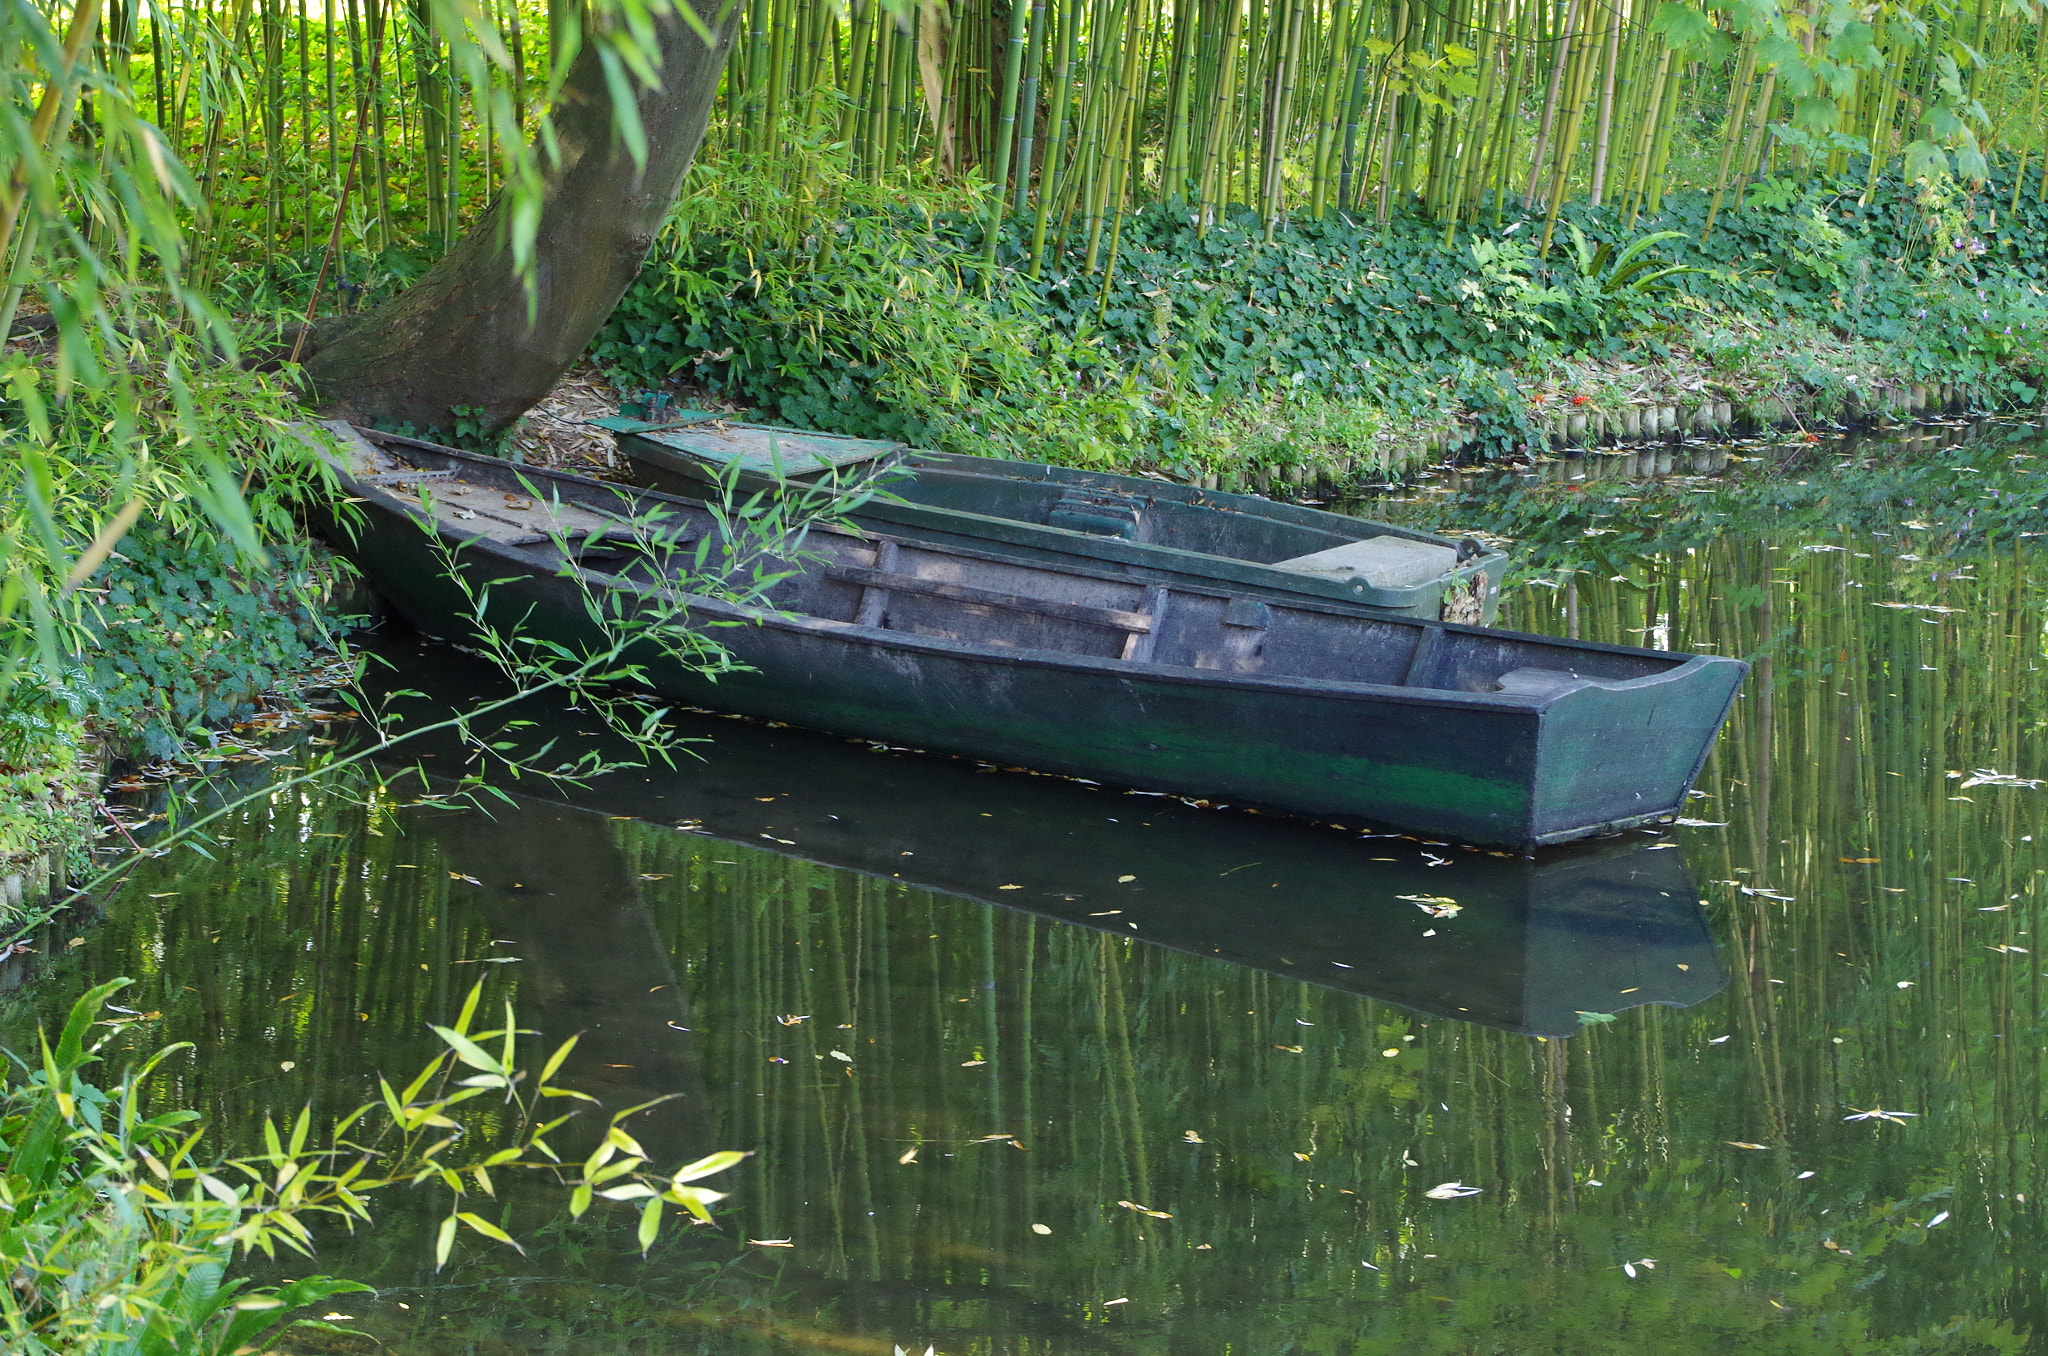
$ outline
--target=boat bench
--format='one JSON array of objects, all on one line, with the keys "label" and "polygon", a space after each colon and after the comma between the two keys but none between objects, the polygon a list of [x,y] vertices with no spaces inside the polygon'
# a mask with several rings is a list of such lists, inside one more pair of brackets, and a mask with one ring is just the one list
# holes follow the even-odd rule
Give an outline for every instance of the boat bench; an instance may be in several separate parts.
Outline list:
[{"label": "boat bench", "polygon": [[879,628],[891,594],[902,593],[933,597],[962,604],[1003,609],[1118,630],[1127,633],[1122,658],[1142,662],[1149,661],[1169,592],[1163,585],[1148,588],[1148,612],[1138,612],[1037,598],[926,578],[891,570],[900,549],[895,542],[881,542],[877,548],[877,568],[834,564],[824,566],[822,572],[828,578],[860,586],[863,590],[853,624]]}]

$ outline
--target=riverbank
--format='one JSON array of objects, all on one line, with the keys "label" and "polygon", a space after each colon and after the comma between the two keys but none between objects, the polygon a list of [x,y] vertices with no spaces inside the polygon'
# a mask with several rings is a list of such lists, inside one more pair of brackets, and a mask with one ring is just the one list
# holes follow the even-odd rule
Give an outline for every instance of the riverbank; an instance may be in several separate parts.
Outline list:
[{"label": "riverbank", "polygon": [[293,719],[308,694],[336,685],[334,591],[340,567],[318,547],[285,541],[270,544],[275,573],[260,579],[221,567],[222,542],[142,536],[102,579],[91,651],[53,684],[37,672],[17,679],[0,705],[0,931],[35,917],[53,894],[88,869],[94,844],[132,828],[106,808],[101,792],[111,777],[125,790],[249,755],[249,743]]},{"label": "riverbank", "polygon": [[1016,231],[996,240],[993,265],[969,192],[910,174],[880,185],[859,181],[841,157],[808,158],[801,169],[816,198],[800,213],[786,209],[791,163],[731,156],[701,166],[650,264],[593,347],[592,356],[623,387],[659,387],[778,422],[965,452],[1145,471],[1220,487],[1252,490],[1376,480],[1452,454],[1469,461],[1540,450],[1900,419],[1928,411],[2033,409],[2047,390],[2048,207],[2001,162],[1981,186],[1863,177],[1756,183],[1705,231],[1709,194],[1674,191],[1654,214],[1569,205],[1545,248],[1541,210],[1510,201],[1481,229],[1452,228],[1398,204],[1384,220],[1325,217],[1273,229],[1241,212],[1202,230],[1184,209],[1152,206],[1119,219],[1109,257],[1090,269],[1079,233],[1036,272]]},{"label": "riverbank", "polygon": [[117,393],[63,387],[50,351],[34,339],[0,347],[9,374],[0,427],[18,430],[17,472],[0,504],[1,613],[8,639],[0,681],[0,929],[20,922],[112,826],[100,809],[99,782],[115,767],[184,758],[232,739],[231,728],[293,688],[333,643],[333,601],[344,570],[324,549],[306,540],[293,510],[317,482],[318,470],[288,428],[296,409],[274,380],[195,354],[190,341],[166,326],[155,359],[132,364],[139,398],[123,408]]}]

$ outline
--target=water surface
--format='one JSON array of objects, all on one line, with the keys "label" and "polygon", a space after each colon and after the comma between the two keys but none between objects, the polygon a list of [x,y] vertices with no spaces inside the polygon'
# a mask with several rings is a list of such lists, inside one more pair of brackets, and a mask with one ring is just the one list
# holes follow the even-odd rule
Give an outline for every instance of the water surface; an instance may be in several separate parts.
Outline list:
[{"label": "water surface", "polygon": [[[1614,552],[1516,589],[1504,625],[1749,657],[1757,667],[1691,803],[1698,825],[1522,859],[1268,818],[714,717],[688,717],[704,761],[474,811],[387,797],[279,796],[240,818],[211,863],[183,854],[144,867],[12,1011],[10,1035],[99,975],[136,975],[134,1043],[198,1041],[173,1090],[228,1128],[308,1102],[329,1113],[371,1096],[376,1072],[410,1073],[479,975],[552,1038],[584,1031],[570,1080],[616,1106],[678,1092],[635,1131],[662,1158],[752,1148],[717,1232],[679,1230],[641,1262],[628,1210],[566,1226],[524,1200],[530,1256],[477,1246],[435,1275],[424,1206],[387,1203],[374,1230],[328,1241],[318,1265],[379,1283],[348,1320],[397,1352],[791,1352],[1090,1353],[1968,1353],[2046,1349],[2036,1127],[2043,1111],[2039,918],[2044,794],[1981,775],[2044,776],[2042,567],[2033,548],[1903,503],[1893,512],[1739,516],[1708,536]],[[458,701],[484,689],[463,656],[394,647],[406,682]],[[1983,444],[1920,450],[1937,467],[1983,463]],[[376,1350],[328,1335],[303,1350]]]}]

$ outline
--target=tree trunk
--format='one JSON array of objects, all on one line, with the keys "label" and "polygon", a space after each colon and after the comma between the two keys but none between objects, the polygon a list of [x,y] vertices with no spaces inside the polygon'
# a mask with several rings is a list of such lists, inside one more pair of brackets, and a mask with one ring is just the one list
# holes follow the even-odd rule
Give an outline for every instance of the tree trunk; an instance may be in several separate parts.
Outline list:
[{"label": "tree trunk", "polygon": [[636,103],[649,150],[640,169],[614,132],[611,100],[594,44],[584,46],[566,83],[554,115],[561,155],[546,178],[536,243],[531,319],[526,281],[518,275],[501,221],[506,205],[502,195],[468,234],[413,287],[347,326],[305,361],[315,406],[327,416],[448,433],[459,425],[489,433],[504,430],[541,398],[580,356],[638,273],[702,138],[730,43],[738,6],[700,2],[715,36],[710,45],[678,14],[656,20],[662,85],[638,93]]}]

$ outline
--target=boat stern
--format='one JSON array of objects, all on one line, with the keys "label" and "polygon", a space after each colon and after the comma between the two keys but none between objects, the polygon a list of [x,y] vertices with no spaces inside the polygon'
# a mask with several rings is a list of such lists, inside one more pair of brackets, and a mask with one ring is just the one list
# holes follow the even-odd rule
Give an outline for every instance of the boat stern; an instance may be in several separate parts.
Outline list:
[{"label": "boat stern", "polygon": [[1531,837],[1536,845],[1571,841],[1677,815],[1711,748],[1749,665],[1721,656],[1693,655],[1662,673],[1620,681],[1577,678],[1556,687],[1540,720]]}]

